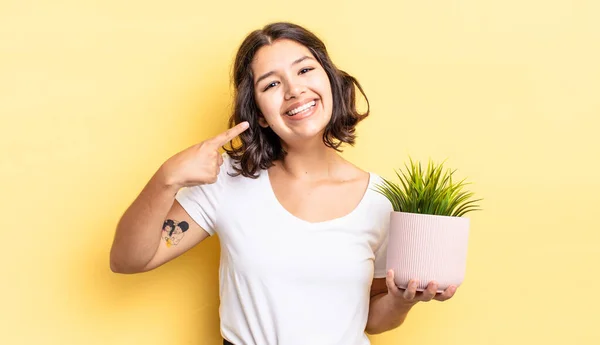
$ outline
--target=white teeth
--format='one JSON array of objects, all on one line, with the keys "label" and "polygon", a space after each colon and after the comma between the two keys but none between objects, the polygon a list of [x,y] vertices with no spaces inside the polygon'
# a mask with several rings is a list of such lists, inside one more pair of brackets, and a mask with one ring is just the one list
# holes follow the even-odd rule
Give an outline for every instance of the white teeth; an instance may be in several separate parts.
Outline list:
[{"label": "white teeth", "polygon": [[316,103],[315,101],[311,101],[311,102],[305,104],[286,113],[289,115],[294,115],[307,109],[315,105]]}]

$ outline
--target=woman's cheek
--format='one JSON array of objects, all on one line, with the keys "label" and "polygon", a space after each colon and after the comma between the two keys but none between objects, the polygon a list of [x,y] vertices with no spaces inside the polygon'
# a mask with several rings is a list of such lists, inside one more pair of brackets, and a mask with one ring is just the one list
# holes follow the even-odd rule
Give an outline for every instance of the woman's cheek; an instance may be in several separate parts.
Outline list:
[{"label": "woman's cheek", "polygon": [[267,103],[265,106],[268,112],[273,118],[278,117],[280,116],[281,103],[278,99],[279,93],[273,93],[273,95],[272,96],[268,98]]}]

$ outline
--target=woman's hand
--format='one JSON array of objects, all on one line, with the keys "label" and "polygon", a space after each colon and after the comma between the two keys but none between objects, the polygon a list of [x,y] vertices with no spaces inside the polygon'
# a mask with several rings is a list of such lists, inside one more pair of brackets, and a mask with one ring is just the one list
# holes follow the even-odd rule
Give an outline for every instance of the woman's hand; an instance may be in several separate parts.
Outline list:
[{"label": "woman's hand", "polygon": [[457,287],[453,285],[449,286],[443,293],[437,293],[438,286],[435,281],[430,282],[425,290],[419,293],[416,289],[419,281],[415,279],[410,280],[407,289],[398,288],[394,281],[394,272],[390,269],[387,274],[386,283],[388,290],[388,294],[392,296],[397,304],[403,306],[412,306],[420,302],[427,302],[432,300],[445,301],[451,298],[455,293]]},{"label": "woman's hand", "polygon": [[223,159],[218,149],[249,128],[248,122],[243,122],[214,137],[194,145],[175,155],[170,158],[162,165],[161,169],[167,183],[178,188],[198,185],[215,183],[220,172],[220,168],[223,163]]}]

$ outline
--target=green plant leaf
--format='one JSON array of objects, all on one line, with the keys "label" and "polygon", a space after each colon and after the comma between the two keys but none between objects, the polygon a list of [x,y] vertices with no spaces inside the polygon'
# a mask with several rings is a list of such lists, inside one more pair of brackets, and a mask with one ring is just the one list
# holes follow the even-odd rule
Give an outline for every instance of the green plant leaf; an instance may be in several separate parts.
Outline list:
[{"label": "green plant leaf", "polygon": [[453,183],[453,176],[456,170],[444,169],[445,160],[437,166],[430,157],[425,170],[420,162],[414,160],[409,155],[410,165],[404,164],[406,170],[394,170],[400,184],[384,179],[382,184],[376,186],[375,190],[386,197],[391,203],[395,211],[452,216],[461,216],[469,212],[481,209],[474,203],[483,199],[471,200],[473,193],[463,190],[467,184],[464,179],[457,183]]},{"label": "green plant leaf", "polygon": [[478,208],[479,206],[473,203],[480,201],[482,199],[475,199],[477,200],[473,200],[466,202],[459,207],[457,209],[454,213],[457,217],[459,215],[457,214],[462,214],[466,213],[465,210],[469,210],[470,207],[473,207]]}]

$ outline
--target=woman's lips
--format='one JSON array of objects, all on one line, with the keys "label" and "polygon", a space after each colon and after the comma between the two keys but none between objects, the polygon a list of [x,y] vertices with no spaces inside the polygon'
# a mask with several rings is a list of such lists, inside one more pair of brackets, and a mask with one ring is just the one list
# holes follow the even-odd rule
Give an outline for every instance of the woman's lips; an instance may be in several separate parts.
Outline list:
[{"label": "woman's lips", "polygon": [[315,101],[315,105],[305,110],[293,115],[288,115],[286,112],[285,117],[288,118],[294,121],[301,120],[310,116],[316,111],[318,104],[319,106],[319,101],[317,100],[313,100]]}]

